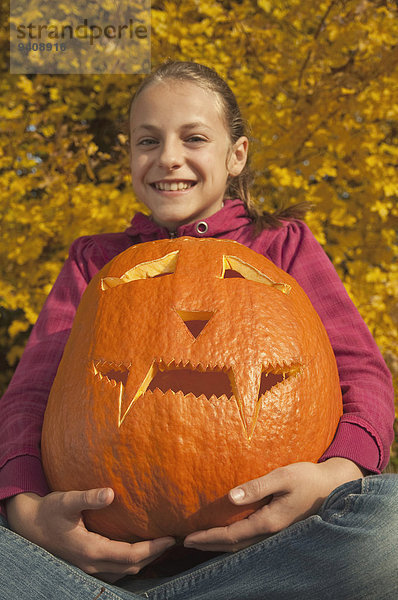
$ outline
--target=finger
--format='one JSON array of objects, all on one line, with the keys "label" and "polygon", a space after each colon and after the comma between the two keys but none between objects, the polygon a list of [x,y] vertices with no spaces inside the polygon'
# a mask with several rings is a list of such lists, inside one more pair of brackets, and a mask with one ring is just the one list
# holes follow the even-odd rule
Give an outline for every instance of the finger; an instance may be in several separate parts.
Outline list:
[{"label": "finger", "polygon": [[184,546],[194,548],[201,550],[222,551],[226,552],[231,551],[235,551],[252,544],[263,539],[269,535],[266,522],[262,518],[261,511],[258,511],[247,518],[225,527],[220,527],[198,532],[191,534],[184,540]]},{"label": "finger", "polygon": [[121,542],[110,540],[103,538],[103,544],[98,545],[98,551],[102,556],[102,560],[116,564],[130,566],[128,565],[140,564],[160,554],[169,548],[175,545],[175,539],[171,537],[165,537],[141,542],[136,542],[132,544],[125,542]]},{"label": "finger", "polygon": [[87,562],[84,570],[89,573],[99,575],[101,572],[104,576],[107,574],[111,576],[117,575],[121,577],[127,574],[136,574],[145,566],[161,555],[168,549],[175,545],[175,538],[167,537],[131,544],[124,542],[118,542],[102,538],[98,540],[93,550],[88,552],[86,556]]},{"label": "finger", "polygon": [[83,510],[97,510],[102,508],[111,504],[114,498],[114,491],[110,488],[97,488],[93,489],[80,491],[70,491],[61,493],[59,497],[66,513],[72,515],[80,514]]}]

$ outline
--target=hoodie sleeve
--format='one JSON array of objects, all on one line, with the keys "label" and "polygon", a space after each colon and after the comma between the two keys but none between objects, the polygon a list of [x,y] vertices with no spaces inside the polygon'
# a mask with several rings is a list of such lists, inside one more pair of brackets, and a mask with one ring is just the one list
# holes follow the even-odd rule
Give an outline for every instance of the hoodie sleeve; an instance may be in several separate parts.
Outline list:
[{"label": "hoodie sleeve", "polygon": [[321,460],[337,456],[349,459],[371,472],[378,473],[385,468],[389,458],[390,448],[393,439],[394,403],[394,394],[391,375],[373,338],[361,316],[349,297],[338,275],[328,257],[307,226],[302,222],[293,221],[278,232],[267,252],[268,257],[276,264],[293,276],[306,292],[324,324],[334,351],[339,372],[343,399],[343,413],[334,440],[323,456]]},{"label": "hoodie sleeve", "polygon": [[2,417],[0,425],[0,501],[21,492],[33,492],[43,496],[49,491],[41,464],[40,445],[42,423],[49,393],[71,329],[76,310],[82,295],[89,281],[104,261],[99,248],[93,238],[86,237],[77,239],[72,245],[68,257],[45,303],[31,334],[23,355],[7,390],[0,401],[0,410]]}]

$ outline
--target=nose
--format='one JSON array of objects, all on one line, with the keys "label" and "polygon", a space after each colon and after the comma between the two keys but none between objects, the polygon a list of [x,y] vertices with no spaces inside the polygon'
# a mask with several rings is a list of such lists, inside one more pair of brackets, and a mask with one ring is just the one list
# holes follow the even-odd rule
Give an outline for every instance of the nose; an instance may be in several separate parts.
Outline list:
[{"label": "nose", "polygon": [[183,154],[181,146],[177,140],[169,139],[164,141],[160,148],[159,161],[159,166],[166,168],[169,170],[174,170],[178,168],[182,165],[183,161]]}]

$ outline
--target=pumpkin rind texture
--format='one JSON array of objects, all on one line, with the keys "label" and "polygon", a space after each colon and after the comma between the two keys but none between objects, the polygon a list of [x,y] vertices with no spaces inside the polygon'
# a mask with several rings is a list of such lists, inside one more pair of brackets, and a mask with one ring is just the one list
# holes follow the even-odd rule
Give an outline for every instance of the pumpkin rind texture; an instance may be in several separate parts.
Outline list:
[{"label": "pumpkin rind texture", "polygon": [[250,514],[257,506],[236,507],[225,496],[231,488],[281,466],[300,461],[317,461],[332,442],[343,407],[336,362],[326,331],[306,294],[293,278],[258,253],[234,241],[186,238],[137,244],[117,256],[92,279],[83,296],[49,398],[42,432],[42,457],[46,476],[52,490],[86,489],[109,486],[116,492],[111,506],[99,511],[88,511],[85,517],[88,528],[114,539],[131,541],[170,535],[183,537],[193,531],[229,524]]}]

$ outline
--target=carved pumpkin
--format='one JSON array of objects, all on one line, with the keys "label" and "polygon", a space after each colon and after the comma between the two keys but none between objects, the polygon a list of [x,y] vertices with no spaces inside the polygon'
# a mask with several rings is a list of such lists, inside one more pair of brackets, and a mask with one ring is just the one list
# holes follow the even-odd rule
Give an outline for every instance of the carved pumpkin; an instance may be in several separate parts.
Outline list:
[{"label": "carved pumpkin", "polygon": [[260,255],[236,242],[210,239],[179,238],[136,245],[116,257],[95,276],[84,294],[53,386],[45,416],[42,441],[43,462],[50,486],[55,490],[85,489],[110,485],[115,491],[115,500],[109,508],[87,513],[87,527],[115,539],[131,540],[169,535],[184,536],[195,530],[226,524],[248,515],[257,507],[235,508],[225,496],[230,488],[282,465],[300,461],[317,461],[332,440],[343,408],[335,359],[324,328],[309,299],[294,279]]}]

